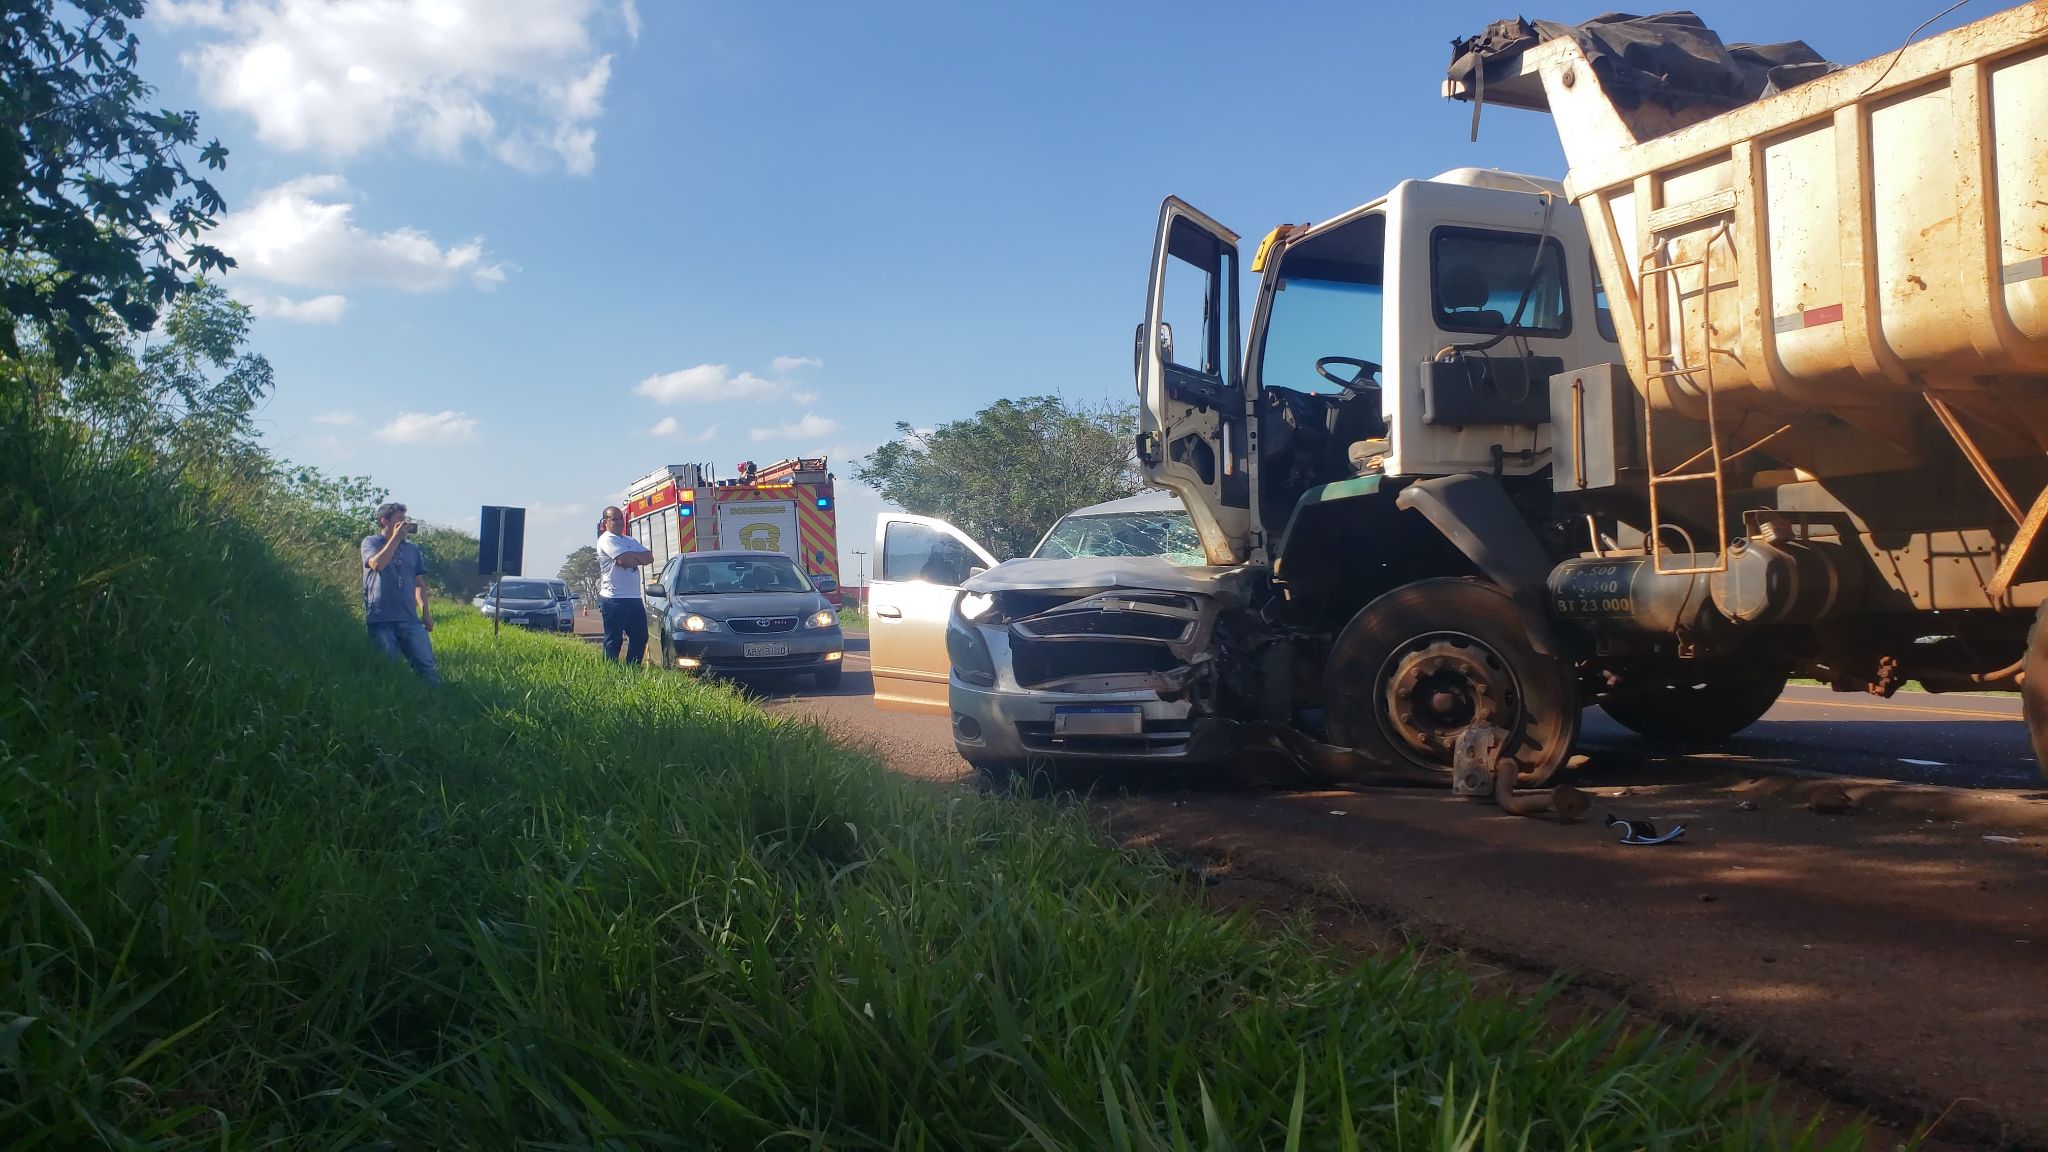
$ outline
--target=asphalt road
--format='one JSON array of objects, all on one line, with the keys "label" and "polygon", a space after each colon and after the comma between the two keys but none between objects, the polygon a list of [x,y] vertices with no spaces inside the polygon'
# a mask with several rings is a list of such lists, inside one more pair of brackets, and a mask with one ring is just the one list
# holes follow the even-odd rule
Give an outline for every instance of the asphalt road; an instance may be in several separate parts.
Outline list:
[{"label": "asphalt road", "polygon": [[[1716,754],[1675,757],[1655,751],[1589,710],[1582,744],[1592,761],[1571,779],[1595,795],[1592,818],[1576,825],[1513,817],[1430,788],[1287,791],[1190,783],[1170,773],[1138,773],[1091,784],[1103,822],[1122,841],[1155,849],[1205,876],[1217,905],[1282,916],[1310,915],[1328,947],[1364,952],[1416,942],[1457,951],[1485,978],[1539,982],[1566,973],[1574,996],[1621,998],[1643,1025],[1692,1029],[1729,1045],[1750,1042],[1782,1084],[1913,1127],[1943,1117],[1934,1147],[2048,1148],[2048,1012],[2031,993],[2048,975],[2048,809],[2012,699],[1902,694],[1888,701],[1795,686],[1766,720]],[[947,718],[876,712],[864,652],[855,643],[840,690],[822,695],[803,682],[765,680],[754,686],[772,710],[815,719],[842,741],[872,749],[894,772],[947,784],[969,775],[952,749]],[[1888,806],[1857,783],[1852,815],[1822,815],[1774,786],[1785,779],[1745,769],[1782,768],[1975,787],[1930,791],[1968,802],[1948,814]],[[1618,845],[1600,817],[1610,813],[1687,828],[1683,840],[1654,849]]]},{"label": "asphalt road", "polygon": [[[1632,735],[1596,708],[1585,711],[1580,750],[1592,755],[1599,782],[1658,775],[1658,767],[1677,767],[1681,758],[1689,768],[1794,768],[1806,771],[1957,787],[2033,791],[2044,787],[2028,745],[2017,696],[1900,693],[1889,699],[1794,684],[1764,719],[1716,751],[1677,758]],[[765,677],[750,686],[768,698],[810,700],[828,712],[858,704],[869,709],[872,690],[863,638],[848,637],[847,676],[838,691],[821,695],[804,680]],[[899,721],[929,735],[933,745],[950,754],[950,735],[944,718],[902,717]]]}]

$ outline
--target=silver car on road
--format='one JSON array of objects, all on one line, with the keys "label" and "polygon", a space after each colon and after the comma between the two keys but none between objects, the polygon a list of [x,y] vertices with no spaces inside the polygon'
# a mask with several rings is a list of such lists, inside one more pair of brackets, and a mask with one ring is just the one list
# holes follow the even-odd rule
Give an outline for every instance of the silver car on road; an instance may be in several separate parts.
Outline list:
[{"label": "silver car on road", "polygon": [[1192,762],[1226,755],[1237,745],[1197,707],[1190,683],[1203,674],[1212,631],[1223,608],[1244,604],[1252,585],[1248,569],[1207,566],[1187,511],[1171,493],[1151,492],[1080,509],[1060,519],[1029,556],[1002,563],[951,525],[927,518],[884,513],[877,527],[878,576],[871,588],[871,660],[878,708],[949,714],[958,751],[979,768],[997,773],[1037,759],[1138,759]]}]

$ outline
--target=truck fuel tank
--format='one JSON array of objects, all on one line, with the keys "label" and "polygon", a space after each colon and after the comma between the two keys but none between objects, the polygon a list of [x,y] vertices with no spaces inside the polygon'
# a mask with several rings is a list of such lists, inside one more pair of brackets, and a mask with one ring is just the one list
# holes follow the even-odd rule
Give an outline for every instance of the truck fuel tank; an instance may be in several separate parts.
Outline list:
[{"label": "truck fuel tank", "polygon": [[[1659,573],[1652,558],[1644,554],[1608,557],[1588,557],[1564,561],[1553,569],[1547,582],[1553,611],[1559,618],[1650,633],[1667,634],[1696,631],[1710,602],[1708,575],[1701,573]],[[1666,567],[1702,567],[1708,558],[1666,554]]]}]

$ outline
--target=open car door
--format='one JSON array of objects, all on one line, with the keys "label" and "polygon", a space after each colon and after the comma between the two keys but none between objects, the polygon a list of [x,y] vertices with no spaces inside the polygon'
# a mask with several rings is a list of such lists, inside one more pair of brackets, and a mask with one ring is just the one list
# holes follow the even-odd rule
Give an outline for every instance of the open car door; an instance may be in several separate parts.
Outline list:
[{"label": "open car door", "polygon": [[1139,464],[1148,482],[1179,494],[1201,538],[1208,563],[1223,566],[1244,562],[1250,552],[1251,510],[1247,433],[1249,405],[1243,391],[1238,302],[1238,236],[1176,197],[1162,204],[1152,261],[1145,320],[1138,328],[1134,355],[1140,404]]},{"label": "open car door", "polygon": [[944,632],[961,584],[977,571],[997,563],[987,551],[943,520],[897,513],[882,513],[877,520],[874,579],[869,586],[869,652],[876,708],[883,710],[948,714],[949,661]]}]

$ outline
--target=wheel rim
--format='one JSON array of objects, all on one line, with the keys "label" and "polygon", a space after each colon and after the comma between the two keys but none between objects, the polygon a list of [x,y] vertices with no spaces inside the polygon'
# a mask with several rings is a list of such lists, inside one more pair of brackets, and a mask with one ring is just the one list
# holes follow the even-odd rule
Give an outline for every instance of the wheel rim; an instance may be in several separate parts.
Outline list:
[{"label": "wheel rim", "polygon": [[1452,750],[1459,733],[1475,723],[1491,724],[1513,734],[1519,730],[1522,714],[1520,687],[1508,662],[1491,646],[1468,633],[1434,632],[1414,637],[1391,652],[1375,680],[1373,699],[1378,721],[1394,749],[1411,760],[1430,767],[1448,769],[1452,762]]}]

